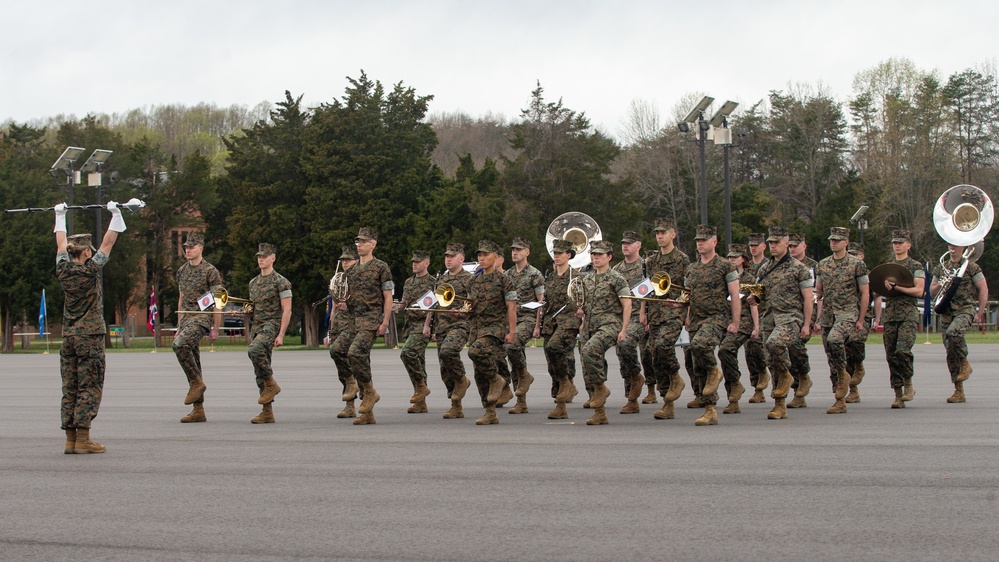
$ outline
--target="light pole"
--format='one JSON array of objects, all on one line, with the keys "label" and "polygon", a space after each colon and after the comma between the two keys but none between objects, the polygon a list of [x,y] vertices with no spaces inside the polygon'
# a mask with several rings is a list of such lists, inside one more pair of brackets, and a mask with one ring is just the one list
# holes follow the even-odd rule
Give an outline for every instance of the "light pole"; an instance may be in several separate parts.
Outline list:
[{"label": "light pole", "polygon": [[704,117],[704,112],[715,99],[709,96],[704,96],[698,104],[692,109],[678,126],[679,130],[684,133],[688,133],[690,129],[690,124],[695,124],[697,128],[695,140],[687,139],[699,144],[700,159],[699,198],[701,224],[708,224],[707,201],[706,170],[705,143],[707,134],[710,127],[708,122]]},{"label": "light pole", "polygon": [[[73,170],[73,166],[75,162],[83,153],[86,149],[78,147],[67,147],[50,169],[50,174],[57,180],[57,184],[62,185],[59,181],[61,175],[65,175],[68,194],[68,205],[73,205],[74,192],[73,188],[75,184],[79,182],[79,173]],[[67,230],[70,235],[74,233],[74,225],[72,213],[67,213]]]},{"label": "light pole", "polygon": [[[88,186],[96,188],[96,204],[101,205],[101,199],[102,175],[100,172],[101,167],[111,155],[112,151],[101,149],[96,149],[80,169],[80,173],[88,173]],[[95,243],[95,247],[100,247],[102,242],[101,219],[101,208],[95,209],[95,228],[94,233]]]},{"label": "light pole", "polygon": [[737,102],[729,100],[713,115],[709,123],[712,128],[712,137],[714,144],[723,146],[724,206],[724,214],[726,237],[726,245],[730,245],[732,241],[731,226],[731,193],[729,163],[729,152],[732,145],[732,136],[726,119],[738,106]]},{"label": "light pole", "polygon": [[864,245],[864,232],[868,225],[867,221],[864,216],[869,207],[869,206],[863,204],[851,218],[850,222],[856,226],[860,232],[860,244]]}]

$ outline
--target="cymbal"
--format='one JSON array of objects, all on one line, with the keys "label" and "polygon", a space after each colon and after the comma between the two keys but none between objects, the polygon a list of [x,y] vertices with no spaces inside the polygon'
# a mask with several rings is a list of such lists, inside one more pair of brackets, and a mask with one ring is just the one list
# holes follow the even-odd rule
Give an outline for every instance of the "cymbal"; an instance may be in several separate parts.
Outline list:
[{"label": "cymbal", "polygon": [[894,289],[888,291],[885,287],[885,281],[894,283],[899,287],[909,288],[914,286],[914,278],[910,270],[902,265],[891,263],[886,263],[873,268],[869,273],[869,279],[870,289],[876,294],[884,297],[889,296],[907,296],[902,293]]}]

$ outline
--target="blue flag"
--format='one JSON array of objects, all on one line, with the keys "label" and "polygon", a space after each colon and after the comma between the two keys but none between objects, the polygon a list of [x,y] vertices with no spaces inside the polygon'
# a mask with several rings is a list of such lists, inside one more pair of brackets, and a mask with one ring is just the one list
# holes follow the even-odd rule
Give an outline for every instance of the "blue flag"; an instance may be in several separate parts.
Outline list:
[{"label": "blue flag", "polygon": [[928,330],[931,322],[931,315],[932,311],[931,306],[931,300],[929,288],[929,284],[931,279],[930,266],[929,262],[926,262],[925,269],[925,289],[924,293],[923,314],[922,324],[924,328]]},{"label": "blue flag", "polygon": [[39,338],[44,338],[46,318],[47,316],[46,300],[45,293],[45,289],[43,288],[41,299],[38,319],[39,333]]}]

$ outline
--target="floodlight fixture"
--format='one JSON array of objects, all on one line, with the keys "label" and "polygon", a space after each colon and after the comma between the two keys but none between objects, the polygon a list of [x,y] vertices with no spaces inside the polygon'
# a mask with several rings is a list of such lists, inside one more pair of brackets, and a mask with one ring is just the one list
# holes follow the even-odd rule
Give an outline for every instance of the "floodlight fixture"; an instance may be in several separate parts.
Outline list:
[{"label": "floodlight fixture", "polygon": [[74,147],[67,147],[62,154],[52,166],[50,171],[63,170],[70,170],[73,164],[82,155],[86,148]]},{"label": "floodlight fixture", "polygon": [[870,207],[866,205],[862,205],[852,217],[851,216],[850,223],[856,223],[861,220],[866,212]]},{"label": "floodlight fixture", "polygon": [[739,104],[736,102],[729,100],[717,111],[710,120],[710,125],[713,127],[718,127],[724,124],[727,118],[736,108]]},{"label": "floodlight fixture", "polygon": [[690,128],[688,123],[686,122],[682,122],[677,125],[679,126],[678,127],[679,131],[685,133],[689,132]]},{"label": "floodlight fixture", "polygon": [[110,150],[98,149],[93,152],[93,153],[86,161],[79,171],[86,173],[99,171],[101,165],[105,163],[112,153]]},{"label": "floodlight fixture", "polygon": [[714,100],[714,98],[709,96],[704,96],[701,100],[687,115],[683,120],[683,122],[692,123],[700,117],[703,117],[703,113],[710,105]]}]

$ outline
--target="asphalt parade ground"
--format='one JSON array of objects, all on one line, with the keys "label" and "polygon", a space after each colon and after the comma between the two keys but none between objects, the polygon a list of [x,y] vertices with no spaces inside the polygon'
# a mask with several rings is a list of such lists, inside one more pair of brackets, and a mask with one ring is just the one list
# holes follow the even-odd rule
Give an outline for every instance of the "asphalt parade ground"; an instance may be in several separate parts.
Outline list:
[{"label": "asphalt parade ground", "polygon": [[472,388],[465,400],[465,419],[442,420],[448,404],[434,349],[426,354],[431,393],[428,414],[406,414],[412,389],[395,349],[373,351],[374,384],[382,397],[375,409],[377,425],[357,426],[335,416],[344,403],[328,351],[275,351],[275,377],[283,389],[274,404],[276,424],[251,425],[248,420],[260,411],[249,359],[241,352],[203,352],[208,423],[180,424],[187,383],[170,348],[154,353],[109,353],[103,404],[91,435],[109,448],[104,455],[63,455],[64,434],[59,428],[59,355],[1,355],[0,455],[0,559],[9,560],[630,560],[996,560],[999,556],[999,345],[971,345],[974,373],[966,384],[966,404],[946,404],[951,391],[942,345],[916,345],[915,400],[895,411],[882,347],[868,345],[867,376],[861,387],[862,400],[843,415],[825,414],[833,399],[821,346],[809,346],[814,384],[806,409],[789,410],[788,420],[765,419],[773,403],[742,404],[742,414],[720,415],[719,426],[695,427],[700,410],[681,407],[693,397],[687,386],[674,420],[653,420],[654,405],[643,405],[640,415],[619,415],[624,398],[616,357],[610,352],[609,426],[586,426],[581,397],[569,406],[570,420],[547,421],[549,381],[541,348],[528,348],[529,367],[537,379],[528,396],[529,414],[511,415],[501,408],[499,426],[474,426],[482,411]]}]

